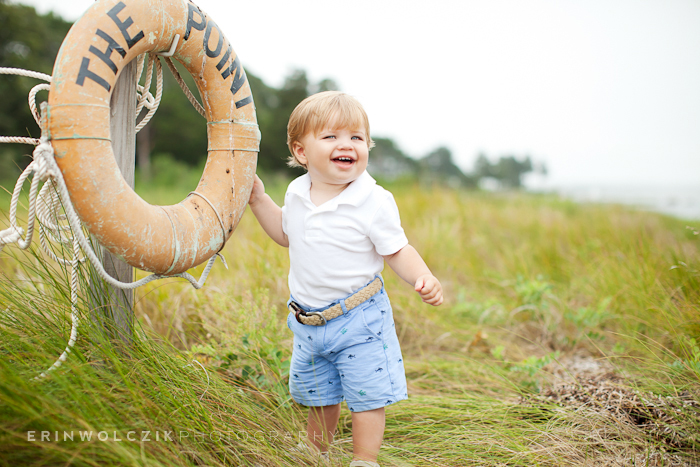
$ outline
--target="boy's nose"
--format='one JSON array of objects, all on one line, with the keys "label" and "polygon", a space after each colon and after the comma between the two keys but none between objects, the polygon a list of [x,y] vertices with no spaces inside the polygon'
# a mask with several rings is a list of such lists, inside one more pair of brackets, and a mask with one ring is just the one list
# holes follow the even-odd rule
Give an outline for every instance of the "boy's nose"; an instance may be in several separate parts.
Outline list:
[{"label": "boy's nose", "polygon": [[338,142],[338,147],[342,149],[351,149],[352,147],[352,145],[349,139],[341,138],[337,140]]}]

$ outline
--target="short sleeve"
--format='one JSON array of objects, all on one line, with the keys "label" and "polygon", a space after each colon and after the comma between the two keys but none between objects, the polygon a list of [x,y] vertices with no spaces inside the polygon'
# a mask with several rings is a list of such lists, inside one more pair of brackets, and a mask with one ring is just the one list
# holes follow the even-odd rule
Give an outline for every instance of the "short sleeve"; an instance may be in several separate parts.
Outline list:
[{"label": "short sleeve", "polygon": [[408,244],[408,240],[401,225],[399,212],[393,196],[388,191],[386,200],[382,203],[374,216],[370,226],[369,237],[379,255],[384,256],[394,254]]}]

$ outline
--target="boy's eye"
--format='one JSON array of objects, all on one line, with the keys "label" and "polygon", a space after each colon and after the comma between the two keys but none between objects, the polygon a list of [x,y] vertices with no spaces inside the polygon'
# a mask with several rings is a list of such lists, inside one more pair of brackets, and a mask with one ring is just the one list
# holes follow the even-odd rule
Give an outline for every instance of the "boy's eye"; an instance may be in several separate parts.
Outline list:
[{"label": "boy's eye", "polygon": [[358,140],[362,141],[364,139],[360,136],[353,136],[352,139]]},{"label": "boy's eye", "polygon": [[335,135],[326,135],[328,136],[324,136],[323,139],[330,139],[335,138]]}]

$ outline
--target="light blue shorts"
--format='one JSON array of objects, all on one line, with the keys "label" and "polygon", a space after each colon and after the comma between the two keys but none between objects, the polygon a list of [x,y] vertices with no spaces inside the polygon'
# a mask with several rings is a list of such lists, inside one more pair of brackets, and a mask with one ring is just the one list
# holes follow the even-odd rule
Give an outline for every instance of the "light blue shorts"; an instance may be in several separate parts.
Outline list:
[{"label": "light blue shorts", "polygon": [[[346,401],[351,412],[359,412],[377,409],[407,398],[407,388],[402,356],[395,328],[392,309],[386,292],[383,287],[379,292],[360,305],[321,326],[304,325],[296,321],[294,314],[290,312],[287,319],[287,325],[294,334],[294,346],[290,370],[290,392],[296,402],[306,406],[327,406]],[[326,308],[309,308],[300,306],[305,312],[320,311]],[[331,304],[342,303],[346,297]]]}]

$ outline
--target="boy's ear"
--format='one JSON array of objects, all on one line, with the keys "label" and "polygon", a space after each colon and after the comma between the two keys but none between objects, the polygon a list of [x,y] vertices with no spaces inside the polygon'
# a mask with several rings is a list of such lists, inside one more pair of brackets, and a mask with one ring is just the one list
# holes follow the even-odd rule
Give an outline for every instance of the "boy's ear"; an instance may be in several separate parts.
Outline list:
[{"label": "boy's ear", "polygon": [[294,155],[298,162],[304,165],[308,164],[307,163],[307,159],[305,155],[305,151],[303,145],[297,141],[293,143],[293,147]]}]

